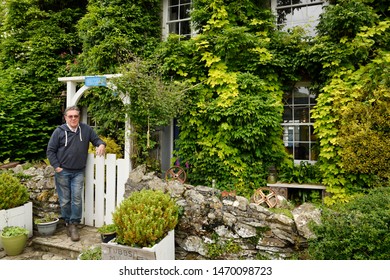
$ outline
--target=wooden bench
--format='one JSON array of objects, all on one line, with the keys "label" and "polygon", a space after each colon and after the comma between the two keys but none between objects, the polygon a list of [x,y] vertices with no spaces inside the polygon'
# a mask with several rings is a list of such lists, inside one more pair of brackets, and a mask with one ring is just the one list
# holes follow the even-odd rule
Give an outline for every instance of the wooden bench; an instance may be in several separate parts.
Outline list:
[{"label": "wooden bench", "polygon": [[316,190],[321,190],[322,201],[324,200],[326,187],[322,185],[308,184],[287,183],[275,183],[273,184],[267,184],[268,187],[276,193],[286,198],[287,200],[288,196],[288,189],[297,189]]}]

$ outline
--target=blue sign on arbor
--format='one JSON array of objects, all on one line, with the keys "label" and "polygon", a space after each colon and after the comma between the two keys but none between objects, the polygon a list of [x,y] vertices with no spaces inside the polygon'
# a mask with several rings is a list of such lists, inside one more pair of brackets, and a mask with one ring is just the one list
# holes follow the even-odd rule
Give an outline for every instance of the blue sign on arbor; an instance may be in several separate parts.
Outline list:
[{"label": "blue sign on arbor", "polygon": [[88,87],[97,86],[106,86],[106,77],[104,76],[87,76],[89,77],[85,77],[85,86],[90,86]]}]

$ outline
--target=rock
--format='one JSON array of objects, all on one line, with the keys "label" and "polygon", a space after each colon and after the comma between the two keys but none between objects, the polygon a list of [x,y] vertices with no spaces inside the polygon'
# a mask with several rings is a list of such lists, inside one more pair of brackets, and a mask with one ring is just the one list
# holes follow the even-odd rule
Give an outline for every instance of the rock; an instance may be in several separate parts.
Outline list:
[{"label": "rock", "polygon": [[319,224],[321,221],[321,213],[319,209],[317,208],[312,204],[308,203],[304,203],[298,207],[293,210],[292,212],[297,229],[299,234],[303,236],[303,237],[307,239],[315,237],[314,233],[310,230],[309,225],[310,221]]}]

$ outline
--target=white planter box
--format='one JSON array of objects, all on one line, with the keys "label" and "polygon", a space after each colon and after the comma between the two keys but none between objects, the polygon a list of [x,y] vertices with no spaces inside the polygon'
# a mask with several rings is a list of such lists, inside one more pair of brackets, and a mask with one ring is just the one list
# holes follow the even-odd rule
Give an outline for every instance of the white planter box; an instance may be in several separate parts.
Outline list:
[{"label": "white planter box", "polygon": [[[21,206],[10,209],[4,210],[0,210],[0,232],[4,227],[9,226],[18,226],[26,228],[29,232],[29,237],[33,237],[33,219],[32,206],[32,202],[29,202]],[[0,242],[0,249],[4,247],[2,245]]]},{"label": "white planter box", "polygon": [[174,229],[168,233],[168,235],[157,244],[150,248],[136,248],[118,244],[113,241],[106,243],[101,243],[102,249],[102,259],[105,260],[175,260],[175,250]]}]

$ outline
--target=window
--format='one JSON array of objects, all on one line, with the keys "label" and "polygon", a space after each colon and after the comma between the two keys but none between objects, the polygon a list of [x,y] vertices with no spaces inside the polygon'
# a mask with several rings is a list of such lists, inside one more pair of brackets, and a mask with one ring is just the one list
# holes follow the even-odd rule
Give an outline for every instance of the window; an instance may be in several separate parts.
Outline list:
[{"label": "window", "polygon": [[313,161],[317,160],[316,142],[313,132],[313,121],[311,117],[311,111],[316,102],[316,95],[311,92],[310,91],[307,84],[296,85],[298,86],[293,91],[285,94],[283,100],[284,104],[283,127],[283,142],[288,151],[293,155],[294,159],[300,161],[302,160]]},{"label": "window", "polygon": [[310,35],[315,35],[315,27],[318,23],[319,17],[322,12],[322,8],[325,3],[325,0],[272,0],[272,7],[274,12],[275,10],[277,17],[277,25],[283,29],[288,29],[297,26],[301,26],[308,30]]},{"label": "window", "polygon": [[164,0],[163,19],[163,33],[164,38],[173,33],[185,36],[185,37],[190,38],[191,36],[190,12],[191,6],[191,0]]}]

